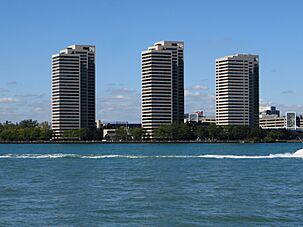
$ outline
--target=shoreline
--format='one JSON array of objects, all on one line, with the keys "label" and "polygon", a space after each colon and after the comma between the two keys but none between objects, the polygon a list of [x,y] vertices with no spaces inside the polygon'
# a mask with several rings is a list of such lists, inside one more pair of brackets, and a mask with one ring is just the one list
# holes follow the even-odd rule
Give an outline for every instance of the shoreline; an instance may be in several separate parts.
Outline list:
[{"label": "shoreline", "polygon": [[282,141],[264,142],[242,141],[0,141],[0,144],[256,144],[277,143],[301,143],[301,141],[297,140],[280,140]]}]

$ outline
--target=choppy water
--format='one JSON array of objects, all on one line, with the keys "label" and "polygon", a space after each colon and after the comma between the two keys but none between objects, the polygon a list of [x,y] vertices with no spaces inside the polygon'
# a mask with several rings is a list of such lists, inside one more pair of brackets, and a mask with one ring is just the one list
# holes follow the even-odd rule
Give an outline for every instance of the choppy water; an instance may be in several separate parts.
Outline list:
[{"label": "choppy water", "polygon": [[0,226],[202,226],[303,226],[303,155],[302,144],[113,144],[57,145],[0,145]]}]

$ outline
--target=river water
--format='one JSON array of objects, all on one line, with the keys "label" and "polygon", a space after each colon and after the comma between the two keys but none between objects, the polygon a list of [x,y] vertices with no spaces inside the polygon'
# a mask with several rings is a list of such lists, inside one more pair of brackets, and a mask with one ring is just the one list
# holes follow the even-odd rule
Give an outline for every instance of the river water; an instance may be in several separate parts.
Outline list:
[{"label": "river water", "polygon": [[299,151],[303,146],[297,143],[285,144],[69,144],[19,145],[0,145],[0,226],[298,226],[303,224],[303,151]]}]

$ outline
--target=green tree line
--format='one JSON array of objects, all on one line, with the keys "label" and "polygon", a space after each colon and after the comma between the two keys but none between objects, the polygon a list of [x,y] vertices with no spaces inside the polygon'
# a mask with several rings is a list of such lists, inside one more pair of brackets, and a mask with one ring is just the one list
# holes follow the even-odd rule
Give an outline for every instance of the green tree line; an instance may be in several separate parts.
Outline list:
[{"label": "green tree line", "polygon": [[[12,123],[0,124],[0,141],[6,141],[10,142],[15,141],[47,141],[51,140],[54,136],[49,123],[45,122],[37,123],[39,122],[35,120],[30,119],[24,120],[18,123]],[[82,129],[69,130],[65,131],[64,134],[65,139],[82,140],[102,140],[102,134],[99,130],[95,129],[90,129],[80,128]]]},{"label": "green tree line", "polygon": [[286,140],[295,139],[295,136],[289,131],[285,129],[271,129],[252,128],[245,126],[218,126],[214,124],[193,126],[186,124],[172,124],[170,125],[163,125],[158,128],[155,133],[157,138],[161,140],[189,140],[212,141],[237,141],[241,140],[257,142],[268,142],[281,141]]},{"label": "green tree line", "polygon": [[[183,124],[177,124],[163,125],[158,128],[155,133],[155,140],[163,140],[161,141],[172,140],[178,141],[187,140],[210,141],[241,141],[266,142],[270,142],[296,139],[296,136],[286,129],[279,129],[267,130],[259,128],[251,128],[244,126],[218,126],[214,124],[211,124],[207,126],[201,125],[195,126],[181,123]],[[0,124],[0,141],[47,141],[51,139],[53,135],[51,128],[48,122],[39,123],[35,120],[24,120],[18,123]],[[102,140],[102,130],[92,129],[77,129],[75,130],[69,130],[64,133],[64,137],[67,139],[82,140]],[[132,128],[128,129],[124,127],[119,127],[116,131],[115,141],[138,141],[145,140],[146,138],[144,129],[140,128]]]},{"label": "green tree line", "polygon": [[15,124],[11,123],[5,124],[0,124],[0,141],[35,141],[39,140],[41,141],[50,140],[52,136],[52,131],[50,126],[48,122],[45,122],[39,123],[35,120],[34,120],[28,119],[30,120],[24,120],[20,122]]},{"label": "green tree line", "polygon": [[[245,126],[218,126],[214,124],[193,126],[188,124],[183,124],[179,124],[161,125],[155,132],[155,140],[168,141],[168,140],[177,141],[204,141],[208,142],[223,141],[232,141],[271,142],[289,140],[297,138],[291,132],[285,129],[271,129],[273,130],[257,128],[252,128]],[[141,128],[134,128],[128,129],[124,127],[119,127],[121,128],[116,129],[116,134],[113,139],[116,141],[135,141],[146,140],[145,131]]]},{"label": "green tree line", "polygon": [[101,131],[100,130],[95,128],[93,129],[79,128],[81,129],[67,130],[65,131],[63,136],[64,136],[65,139],[82,140],[102,140],[103,135]]},{"label": "green tree line", "polygon": [[120,127],[116,129],[115,134],[116,134],[114,138],[112,138],[116,141],[140,141],[144,139],[145,135],[144,129],[140,128],[129,128],[129,129],[124,127]]}]

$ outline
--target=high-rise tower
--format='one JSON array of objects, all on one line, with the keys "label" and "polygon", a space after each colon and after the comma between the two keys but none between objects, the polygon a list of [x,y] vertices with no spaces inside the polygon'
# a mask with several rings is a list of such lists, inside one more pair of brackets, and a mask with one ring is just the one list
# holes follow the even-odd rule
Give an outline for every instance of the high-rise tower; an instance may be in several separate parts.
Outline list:
[{"label": "high-rise tower", "polygon": [[87,45],[72,45],[60,51],[60,53],[52,56],[52,128],[56,138],[63,138],[64,131],[73,129],[86,128],[95,128],[95,46]]},{"label": "high-rise tower", "polygon": [[146,131],[148,137],[154,138],[154,130],[163,124],[182,123],[184,118],[184,42],[164,41],[156,43],[147,50],[142,52],[142,121],[142,126]]},{"label": "high-rise tower", "polygon": [[259,59],[258,55],[235,54],[235,55],[227,56],[216,60],[216,125],[244,125],[252,127],[259,127]]}]

